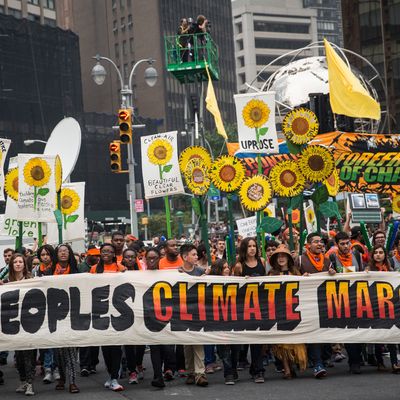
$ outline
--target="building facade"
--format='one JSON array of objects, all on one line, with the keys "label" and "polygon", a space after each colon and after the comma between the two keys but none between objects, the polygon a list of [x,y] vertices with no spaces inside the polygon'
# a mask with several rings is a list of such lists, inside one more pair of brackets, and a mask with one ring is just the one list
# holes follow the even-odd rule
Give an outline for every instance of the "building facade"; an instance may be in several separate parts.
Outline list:
[{"label": "building facade", "polygon": [[[248,88],[246,83],[259,88],[273,72],[290,61],[290,57],[284,57],[275,64],[270,66],[260,74],[261,70],[276,58],[292,50],[301,48],[317,40],[317,10],[304,8],[302,0],[285,0],[278,2],[271,0],[235,0],[232,4],[235,48],[235,55],[238,91],[246,92]],[[306,51],[302,53],[302,57],[316,55],[316,51]]]},{"label": "building facade", "polygon": [[[370,0],[356,0],[350,1],[342,1],[344,47],[349,49],[361,55],[374,65],[383,81],[383,85],[379,85],[379,80],[375,78],[376,89],[383,106],[388,112],[390,116],[381,127],[382,131],[388,133],[398,133],[400,129],[400,99],[398,95],[400,89],[400,0],[384,0],[378,2]],[[349,56],[351,64],[356,66],[366,74],[371,73],[370,69],[357,58]]]}]

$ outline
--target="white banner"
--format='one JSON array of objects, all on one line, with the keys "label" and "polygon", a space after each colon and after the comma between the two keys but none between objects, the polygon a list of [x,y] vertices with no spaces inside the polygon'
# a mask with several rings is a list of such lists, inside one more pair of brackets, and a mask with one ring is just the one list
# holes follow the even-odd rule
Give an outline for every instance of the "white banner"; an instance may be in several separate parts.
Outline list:
[{"label": "white banner", "polygon": [[236,108],[239,148],[238,153],[250,153],[279,154],[279,148],[275,122],[275,92],[263,92],[261,93],[239,94],[234,96]]},{"label": "white banner", "polygon": [[55,222],[54,211],[56,207],[57,194],[56,193],[55,162],[56,156],[44,155],[18,154],[18,168],[19,172],[18,177],[18,220],[26,221],[45,222]]},{"label": "white banner", "polygon": [[[2,219],[0,219],[0,235],[3,236],[15,236],[15,237],[19,235],[19,229],[17,216],[18,212],[18,207],[17,202],[8,196],[6,204],[6,209]],[[38,238],[38,222],[34,221],[25,221],[21,223],[23,228],[22,233],[23,238]]]},{"label": "white banner", "polygon": [[154,135],[141,137],[142,172],[145,195],[146,199],[168,196],[174,194],[184,193],[184,189],[178,161],[177,144],[177,131],[173,131]]},{"label": "white banner", "polygon": [[5,200],[4,191],[4,164],[11,142],[11,140],[5,139],[0,139],[0,201],[4,201]]},{"label": "white banner", "polygon": [[[85,182],[78,182],[76,183],[64,183],[61,188],[61,208],[63,223],[63,240],[67,242],[71,241],[80,240],[85,238],[84,202],[85,197]],[[58,234],[58,227],[57,223],[49,223],[47,226],[47,243],[59,243]]]},{"label": "white banner", "polygon": [[400,343],[399,272],[345,273],[333,277],[324,272],[307,277],[289,276],[273,276],[252,278],[215,276],[195,277],[175,271],[133,271],[123,273],[81,274],[28,279],[0,286],[0,350],[9,350],[107,345],[170,344],[327,343]]},{"label": "white banner", "polygon": [[238,228],[238,234],[243,237],[241,238],[251,237],[255,237],[257,236],[256,231],[256,216],[235,220]]}]

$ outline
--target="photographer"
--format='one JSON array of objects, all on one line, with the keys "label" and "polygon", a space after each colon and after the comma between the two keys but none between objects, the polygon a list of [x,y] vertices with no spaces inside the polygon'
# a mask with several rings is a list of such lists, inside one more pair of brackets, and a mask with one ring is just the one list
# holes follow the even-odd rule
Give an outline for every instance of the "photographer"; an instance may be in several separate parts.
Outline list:
[{"label": "photographer", "polygon": [[206,58],[206,50],[205,46],[207,41],[205,33],[209,33],[211,25],[204,15],[199,15],[196,20],[196,22],[191,24],[189,28],[189,33],[194,35],[198,35],[193,40],[197,40],[197,44],[199,49],[198,51],[199,59]]},{"label": "photographer", "polygon": [[180,25],[177,32],[178,38],[178,44],[180,48],[180,57],[182,62],[189,62],[190,60],[191,37],[189,35],[189,31],[190,25],[189,27],[188,19],[184,18],[182,18],[180,22]]}]

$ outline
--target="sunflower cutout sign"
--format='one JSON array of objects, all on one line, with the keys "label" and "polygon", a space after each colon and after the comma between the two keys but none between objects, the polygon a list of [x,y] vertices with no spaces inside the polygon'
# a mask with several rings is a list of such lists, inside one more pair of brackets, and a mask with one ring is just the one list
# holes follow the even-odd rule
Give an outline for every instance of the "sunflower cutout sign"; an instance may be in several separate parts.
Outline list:
[{"label": "sunflower cutout sign", "polygon": [[169,195],[183,193],[184,191],[181,174],[179,168],[177,149],[177,131],[171,131],[154,135],[141,137],[142,173],[146,199],[168,196]]},{"label": "sunflower cutout sign", "polygon": [[293,197],[298,195],[304,191],[305,185],[305,178],[299,170],[298,166],[296,162],[291,160],[286,160],[277,163],[273,168],[272,166],[269,176],[274,191],[278,196],[285,197]]},{"label": "sunflower cutout sign", "polygon": [[312,111],[305,108],[297,108],[288,113],[284,118],[282,124],[282,131],[285,136],[287,140],[296,145],[302,145],[306,144],[314,138],[318,134],[319,126],[318,120],[316,116]]},{"label": "sunflower cutout sign", "polygon": [[210,170],[210,174],[211,180],[215,187],[220,190],[228,193],[233,192],[238,189],[241,185],[245,177],[245,168],[242,163],[241,160],[232,156],[226,155],[218,158],[213,162]]},{"label": "sunflower cutout sign", "polygon": [[326,148],[322,146],[316,145],[311,145],[303,149],[301,153],[300,159],[298,161],[298,166],[305,179],[311,183],[322,182],[330,177],[334,171],[335,167],[335,161],[333,156],[331,152]]},{"label": "sunflower cutout sign", "polygon": [[[19,154],[18,157],[18,220],[23,221],[52,222],[55,220],[53,212],[57,208],[56,201],[56,175],[56,160],[57,156],[49,155],[41,155]],[[58,174],[61,168],[57,167]]]},{"label": "sunflower cutout sign", "polygon": [[304,208],[305,220],[308,233],[316,232],[317,231],[317,227],[316,214],[315,212],[313,203],[310,201],[307,205],[305,202],[303,206]]},{"label": "sunflower cutout sign", "polygon": [[268,204],[271,200],[272,196],[272,187],[270,181],[265,176],[261,175],[255,175],[246,179],[245,179],[240,188],[239,193],[243,207],[250,211],[259,211],[265,209]]},{"label": "sunflower cutout sign", "polygon": [[238,152],[243,153],[255,153],[262,154],[279,153],[278,141],[275,123],[275,92],[262,92],[264,93],[234,95],[236,109],[238,130],[239,146]]},{"label": "sunflower cutout sign", "polygon": [[191,158],[186,164],[186,166],[183,172],[188,189],[195,195],[202,195],[206,194],[210,186],[209,168],[204,161],[200,158]]},{"label": "sunflower cutout sign", "polygon": [[7,139],[0,139],[0,201],[5,201],[4,192],[5,179],[4,174],[4,164],[11,142],[11,141]]},{"label": "sunflower cutout sign", "polygon": [[208,170],[211,166],[212,160],[210,155],[208,151],[204,148],[200,146],[191,146],[183,150],[179,158],[179,164],[181,172],[184,173],[189,162],[194,159],[200,159]]},{"label": "sunflower cutout sign", "polygon": [[[80,240],[85,238],[84,204],[85,192],[85,182],[78,182],[74,183],[64,183],[61,188],[60,198],[61,202],[61,212],[63,224],[63,240],[68,241]],[[49,243],[57,243],[58,239],[57,223],[47,224],[47,234]]]},{"label": "sunflower cutout sign", "polygon": [[340,186],[339,178],[339,174],[336,168],[335,168],[333,172],[324,182],[324,183],[328,190],[329,195],[333,197],[337,196],[339,192]]}]

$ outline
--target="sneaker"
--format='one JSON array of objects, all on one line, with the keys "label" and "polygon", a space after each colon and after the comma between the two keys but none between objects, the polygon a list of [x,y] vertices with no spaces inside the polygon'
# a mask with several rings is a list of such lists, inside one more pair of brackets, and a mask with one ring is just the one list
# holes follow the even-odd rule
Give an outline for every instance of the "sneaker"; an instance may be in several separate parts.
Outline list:
[{"label": "sneaker", "polygon": [[124,389],[124,387],[118,383],[117,379],[112,379],[109,387],[112,391],[123,391]]},{"label": "sneaker", "polygon": [[179,369],[178,372],[179,377],[186,377],[188,376],[186,370],[182,369]]},{"label": "sneaker", "polygon": [[225,377],[225,385],[234,385],[235,383],[234,377],[231,375],[229,375]]},{"label": "sneaker", "polygon": [[90,373],[89,369],[85,368],[82,368],[80,372],[81,376],[83,377],[87,377],[91,374]]},{"label": "sneaker", "polygon": [[214,372],[217,372],[222,370],[222,366],[216,363],[214,363],[213,366]]},{"label": "sneaker", "polygon": [[25,393],[25,392],[27,388],[28,383],[26,382],[21,382],[20,386],[16,389],[16,393]]},{"label": "sneaker", "polygon": [[196,376],[195,381],[196,385],[199,386],[203,387],[208,386],[208,381],[205,375],[201,374]]},{"label": "sneaker", "polygon": [[53,379],[57,381],[58,379],[59,381],[61,377],[60,376],[59,369],[56,367],[53,372]]},{"label": "sneaker", "polygon": [[172,370],[169,369],[164,372],[164,379],[167,381],[172,381],[174,379],[174,375],[172,371]]},{"label": "sneaker", "polygon": [[51,369],[45,369],[45,375],[43,379],[43,383],[48,384],[50,384],[52,381],[52,374]]},{"label": "sneaker", "polygon": [[322,378],[326,376],[327,375],[327,371],[321,366],[316,366],[318,367],[314,368],[314,377],[317,378]]},{"label": "sneaker", "polygon": [[257,383],[264,383],[265,381],[265,380],[264,376],[262,372],[261,372],[257,374],[256,375],[254,379],[254,382]]},{"label": "sneaker", "polygon": [[164,388],[165,386],[164,379],[162,378],[157,378],[159,379],[154,379],[151,381],[151,385],[154,387],[160,388]]},{"label": "sneaker", "polygon": [[195,383],[195,378],[194,374],[189,374],[186,379],[186,382],[185,382],[187,385],[191,385]]},{"label": "sneaker", "polygon": [[28,383],[27,382],[25,393],[26,396],[31,396],[35,395],[33,388],[33,385]]},{"label": "sneaker", "polygon": [[80,391],[80,390],[77,386],[77,385],[73,383],[71,384],[70,384],[69,388],[69,392],[73,394],[81,392]]},{"label": "sneaker", "polygon": [[111,379],[108,379],[104,384],[104,388],[109,389],[111,386]]},{"label": "sneaker", "polygon": [[137,369],[138,373],[137,371],[138,378],[139,380],[143,380],[144,379],[144,375],[145,367],[144,369],[142,365],[138,366],[137,365]]},{"label": "sneaker", "polygon": [[129,375],[128,383],[131,384],[138,384],[138,377],[136,372],[134,371],[135,372],[131,372]]},{"label": "sneaker", "polygon": [[207,374],[213,374],[214,372],[214,367],[212,365],[208,365],[207,367],[206,365],[205,372]]},{"label": "sneaker", "polygon": [[96,374],[97,372],[96,367],[91,367],[90,370],[90,374]]}]

